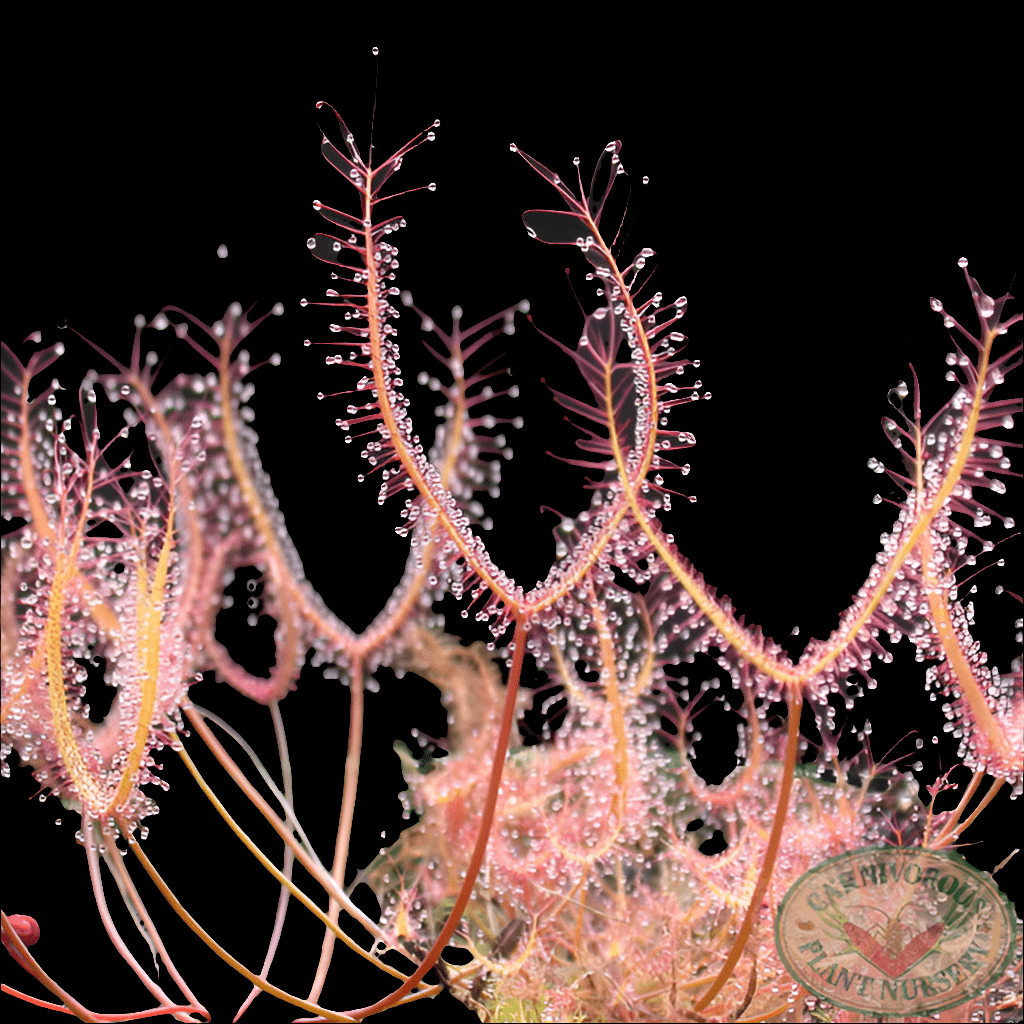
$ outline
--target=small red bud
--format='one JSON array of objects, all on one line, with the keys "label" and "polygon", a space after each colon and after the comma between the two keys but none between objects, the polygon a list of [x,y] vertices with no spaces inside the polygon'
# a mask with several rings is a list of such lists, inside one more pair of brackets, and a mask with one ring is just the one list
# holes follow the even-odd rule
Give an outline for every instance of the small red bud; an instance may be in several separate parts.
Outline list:
[{"label": "small red bud", "polygon": [[[8,916],[9,922],[15,932],[26,946],[31,946],[38,942],[40,937],[40,929],[36,920],[30,916],[17,914]],[[2,933],[3,944],[13,953],[9,943],[7,932]]]}]

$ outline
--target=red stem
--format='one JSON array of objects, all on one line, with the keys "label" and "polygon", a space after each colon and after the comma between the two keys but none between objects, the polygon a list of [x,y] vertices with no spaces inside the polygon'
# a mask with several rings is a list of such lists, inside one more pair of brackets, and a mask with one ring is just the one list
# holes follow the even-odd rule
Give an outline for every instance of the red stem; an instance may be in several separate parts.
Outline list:
[{"label": "red stem", "polygon": [[773,870],[787,813],[794,777],[794,770],[798,748],[800,719],[802,707],[802,694],[798,691],[791,692],[788,704],[788,727],[786,755],[782,768],[781,783],[776,811],[771,833],[758,879],[739,932],[727,958],[711,986],[693,1008],[699,1013],[709,1005],[730,977],[744,950],[755,922],[760,913],[762,904]]},{"label": "red stem", "polygon": [[506,757],[511,729],[515,716],[516,699],[526,645],[524,619],[517,618],[515,627],[513,661],[509,674],[502,720],[500,726],[480,828],[463,883],[453,908],[443,928],[421,964],[405,981],[402,986],[375,1004],[356,1010],[343,1012],[357,1021],[386,1009],[408,994],[434,965],[453,934],[466,908],[484,858],[490,835],[504,763]]}]

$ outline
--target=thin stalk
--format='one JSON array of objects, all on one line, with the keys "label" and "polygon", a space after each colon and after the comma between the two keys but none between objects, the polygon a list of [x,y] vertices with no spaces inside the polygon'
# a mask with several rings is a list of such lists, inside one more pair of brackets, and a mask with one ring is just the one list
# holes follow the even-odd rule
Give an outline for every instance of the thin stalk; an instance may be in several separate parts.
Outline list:
[{"label": "thin stalk", "polygon": [[932,848],[940,848],[948,845],[971,825],[985,808],[994,798],[1005,783],[1005,778],[997,778],[972,814],[962,824],[956,825],[948,823],[939,836],[937,836]]},{"label": "thin stalk", "polygon": [[[984,776],[983,772],[975,771],[972,778],[951,817],[936,834],[936,842],[950,830],[950,825],[955,828],[968,804],[978,788]],[[931,818],[930,816],[926,830],[923,845],[929,846],[929,833],[931,825]],[[934,797],[930,809],[934,808]]]},{"label": "thin stalk", "polygon": [[295,812],[291,802],[276,784],[268,771],[249,744],[235,729],[213,712],[193,704],[193,708],[206,719],[215,723],[237,743],[249,757],[257,771],[284,811],[286,825],[297,833],[298,840],[326,875],[326,872]]},{"label": "thin stalk", "polygon": [[0,911],[0,925],[7,940],[8,948],[16,954],[28,972],[63,1002],[68,1011],[81,1020],[89,1022],[98,1022],[100,1018],[86,1008],[54,981],[50,977],[34,958],[10,922],[6,913]]},{"label": "thin stalk", "polygon": [[314,855],[295,839],[287,822],[281,820],[263,797],[247,778],[203,720],[202,714],[190,706],[184,710],[190,722],[221,765],[243,791],[247,797],[294,852],[297,859],[325,890],[345,907],[346,911],[376,938],[387,941],[380,927],[358,908],[337,884]]},{"label": "thin stalk", "polygon": [[[186,752],[183,749],[178,753],[204,793],[224,820],[261,864],[281,885],[286,887],[308,910],[337,935],[348,947],[373,964],[396,978],[405,978],[400,972],[384,963],[362,948],[324,913],[314,902],[276,867],[256,845],[232,817],[207,784]],[[265,987],[261,977],[259,987]]]},{"label": "thin stalk", "polygon": [[209,1021],[210,1014],[189,988],[174,964],[161,938],[159,933],[133,883],[118,849],[112,837],[104,834],[103,838],[109,854],[107,863],[120,879],[122,892],[126,893],[134,905],[166,969],[183,994],[199,1009],[195,1012],[201,1012]]},{"label": "thin stalk", "polygon": [[[248,980],[273,996],[307,1011],[320,1015],[322,1019],[340,1024],[356,1020],[352,1016],[331,1011],[293,995],[262,979],[248,969],[218,944],[186,910],[143,852],[139,842],[133,842],[130,847],[163,896],[171,907],[191,930],[221,959]],[[434,986],[414,995],[419,997],[440,992],[440,986]]]},{"label": "thin stalk", "polygon": [[[364,711],[363,662],[354,658],[349,688],[350,694],[349,732],[344,777],[344,786],[334,860],[331,875],[338,888],[343,888],[355,806],[361,755]],[[326,928],[316,974],[308,997],[312,1002],[319,999],[333,955],[335,936],[331,928]],[[336,922],[341,904],[331,895],[327,913],[330,920]]]},{"label": "thin stalk", "polygon": [[[167,1015],[173,1012],[200,1012],[195,1006],[176,1006],[160,1007],[129,1013],[95,1013],[95,1019],[102,1022],[115,1022],[135,1020]],[[38,1007],[68,1014],[75,1015],[68,1007],[36,998],[4,984],[0,988],[2,992],[13,996]]]},{"label": "thin stalk", "polygon": [[514,636],[514,652],[507,685],[505,702],[496,747],[492,761],[491,773],[479,830],[463,883],[447,921],[422,962],[395,992],[371,1005],[349,1012],[349,1017],[357,1021],[395,1005],[414,987],[433,966],[451,937],[463,915],[481,868],[489,839],[512,726],[515,718],[516,701],[526,645],[526,623],[521,617],[516,620]]},{"label": "thin stalk", "polygon": [[791,793],[798,750],[800,718],[802,707],[802,694],[791,691],[787,701],[789,718],[785,761],[782,767],[781,780],[778,802],[768,844],[756,884],[744,918],[732,947],[723,965],[710,988],[695,1005],[695,1010],[699,1012],[709,1005],[730,977],[742,954],[761,909],[761,905],[769,884],[780,844]]},{"label": "thin stalk", "polygon": [[[95,840],[95,833],[98,829],[98,823],[83,812],[83,830],[86,834],[85,847],[90,878],[101,921],[112,944],[142,983],[163,1007],[174,1005],[174,1001],[170,999],[159,985],[151,979],[128,948],[119,933],[110,915],[106,901]],[[175,1018],[182,1021],[193,1020],[189,1015],[182,1013],[174,1013]],[[120,860],[120,853],[116,854]]]},{"label": "thin stalk", "polygon": [[[286,735],[278,701],[272,701],[269,705],[278,747],[284,793],[289,805],[293,804],[293,783]],[[291,891],[287,885],[281,885],[272,934],[263,966],[259,976],[266,980],[280,941]],[[287,844],[284,848],[282,873],[288,881],[292,881],[294,854]],[[258,987],[254,986],[232,1020],[237,1021],[261,991]],[[315,1001],[317,997],[310,997],[311,1001]]]}]

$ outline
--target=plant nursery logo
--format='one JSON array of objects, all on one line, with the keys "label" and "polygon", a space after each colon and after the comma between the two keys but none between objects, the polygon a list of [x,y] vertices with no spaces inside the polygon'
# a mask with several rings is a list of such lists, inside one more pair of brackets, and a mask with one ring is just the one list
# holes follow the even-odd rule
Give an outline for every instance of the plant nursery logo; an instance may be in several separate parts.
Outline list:
[{"label": "plant nursery logo", "polygon": [[824,861],[803,874],[788,891],[776,917],[775,936],[777,951],[790,974],[816,996],[843,1009],[878,1015],[926,1015],[960,1004],[998,981],[1016,952],[1016,918],[991,876],[975,870],[958,854],[921,848],[859,848]]}]

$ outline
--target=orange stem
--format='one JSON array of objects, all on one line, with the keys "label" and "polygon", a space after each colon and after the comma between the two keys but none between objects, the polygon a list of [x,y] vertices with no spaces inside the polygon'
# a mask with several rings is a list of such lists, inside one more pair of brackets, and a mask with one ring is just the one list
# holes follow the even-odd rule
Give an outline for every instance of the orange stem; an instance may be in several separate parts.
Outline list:
[{"label": "orange stem", "polygon": [[[363,662],[357,658],[352,663],[350,686],[350,714],[348,744],[344,775],[344,787],[334,861],[331,874],[339,888],[343,888],[349,850],[360,764],[364,717]],[[310,1001],[318,1001],[330,967],[336,936],[328,927],[325,931],[317,972],[308,997]],[[341,904],[331,895],[329,902],[328,915],[332,920],[336,920]]]}]

